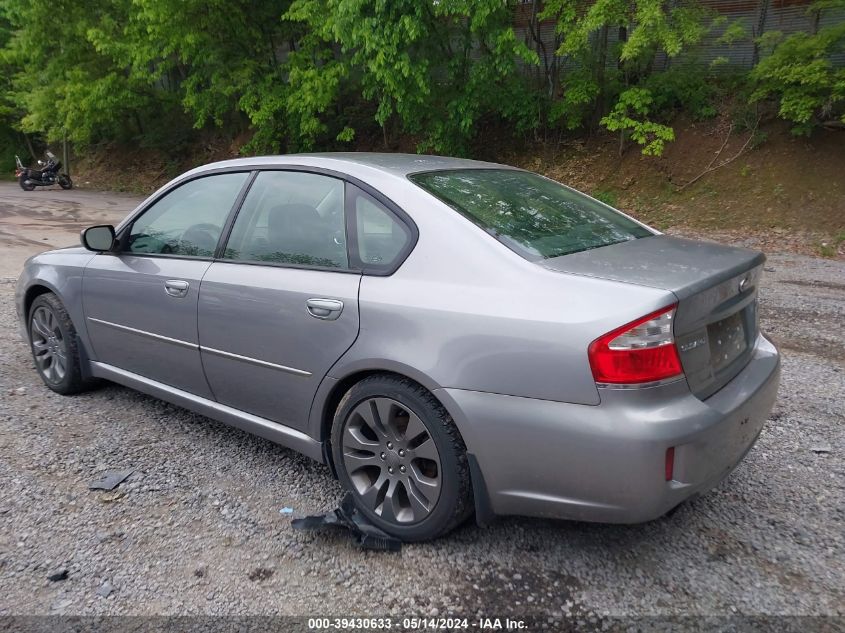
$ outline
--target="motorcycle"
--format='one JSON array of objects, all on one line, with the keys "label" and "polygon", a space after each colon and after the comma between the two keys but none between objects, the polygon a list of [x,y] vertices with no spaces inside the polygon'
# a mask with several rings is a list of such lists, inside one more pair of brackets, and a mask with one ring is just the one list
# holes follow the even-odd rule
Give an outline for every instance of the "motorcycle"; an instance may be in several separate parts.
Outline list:
[{"label": "motorcycle", "polygon": [[62,188],[67,190],[72,189],[73,185],[72,181],[68,174],[59,172],[62,164],[53,153],[48,150],[44,153],[47,161],[38,160],[39,169],[33,169],[25,167],[18,156],[15,156],[16,162],[16,168],[15,175],[22,189],[26,191],[32,191],[38,186],[50,186],[58,183]]}]

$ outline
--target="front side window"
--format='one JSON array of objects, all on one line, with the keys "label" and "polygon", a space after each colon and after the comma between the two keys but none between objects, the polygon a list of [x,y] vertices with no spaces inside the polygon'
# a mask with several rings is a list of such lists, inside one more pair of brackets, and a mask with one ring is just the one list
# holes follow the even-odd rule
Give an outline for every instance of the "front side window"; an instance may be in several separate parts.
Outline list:
[{"label": "front side window", "polygon": [[651,231],[612,209],[576,191],[533,173],[516,170],[494,169],[468,169],[430,172],[411,175],[410,180],[441,200],[475,223],[518,254],[530,260],[546,259],[653,235]]},{"label": "front side window", "polygon": [[130,230],[126,251],[139,254],[161,254],[191,257],[212,257],[214,253],[228,215],[248,176],[246,172],[219,174],[198,178],[188,182],[168,193],[143,212],[134,222]]},{"label": "front side window", "polygon": [[339,179],[318,174],[293,171],[265,171],[258,175],[245,199],[236,219],[223,255],[224,259],[249,262],[284,264],[341,269],[349,269],[346,242],[344,204],[344,183]]}]

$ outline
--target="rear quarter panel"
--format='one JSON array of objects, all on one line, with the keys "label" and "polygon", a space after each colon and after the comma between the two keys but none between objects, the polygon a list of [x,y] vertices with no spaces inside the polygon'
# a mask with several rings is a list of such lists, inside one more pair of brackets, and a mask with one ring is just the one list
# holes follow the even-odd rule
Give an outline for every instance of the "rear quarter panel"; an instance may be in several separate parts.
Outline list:
[{"label": "rear quarter panel", "polygon": [[389,369],[405,373],[432,390],[440,387],[490,392],[589,405],[600,403],[588,360],[587,345],[601,334],[676,300],[669,291],[551,271],[520,257],[447,206],[406,180],[405,185],[373,183],[412,217],[419,230],[419,242],[404,264],[390,277],[363,276],[359,300],[361,328],[357,341],[328,374],[338,380],[358,370]]}]

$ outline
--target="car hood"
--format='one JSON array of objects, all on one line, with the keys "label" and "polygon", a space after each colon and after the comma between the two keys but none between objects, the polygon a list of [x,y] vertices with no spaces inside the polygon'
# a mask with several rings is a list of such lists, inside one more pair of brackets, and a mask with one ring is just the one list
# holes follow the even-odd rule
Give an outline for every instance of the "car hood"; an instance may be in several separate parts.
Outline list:
[{"label": "car hood", "polygon": [[54,249],[54,251],[60,251],[64,253],[78,253],[93,252],[82,246],[77,244],[75,245],[71,245]]},{"label": "car hood", "polygon": [[31,259],[44,255],[58,254],[67,255],[72,255],[89,253],[94,254],[83,246],[76,244],[78,245],[72,245],[55,248],[38,253],[30,258]]},{"label": "car hood", "polygon": [[765,259],[763,253],[747,249],[662,235],[657,235],[553,258],[539,262],[543,267],[560,272],[589,276],[669,290],[682,300],[763,263]]},{"label": "car hood", "polygon": [[33,265],[47,263],[56,263],[56,256],[71,256],[89,254],[92,258],[95,254],[84,247],[80,245],[72,245],[44,251],[34,254],[26,259],[23,266],[24,270]]}]

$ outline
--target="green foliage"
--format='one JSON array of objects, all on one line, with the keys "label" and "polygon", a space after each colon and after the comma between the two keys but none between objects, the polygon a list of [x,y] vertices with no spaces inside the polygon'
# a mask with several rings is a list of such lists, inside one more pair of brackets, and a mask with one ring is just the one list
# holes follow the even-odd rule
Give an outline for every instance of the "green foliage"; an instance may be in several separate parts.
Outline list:
[{"label": "green foliage", "polygon": [[169,146],[190,140],[190,129],[214,125],[238,129],[244,117],[271,138],[279,127],[277,114],[283,111],[285,80],[279,60],[275,56],[279,41],[292,30],[279,20],[288,2],[238,2],[234,0],[113,0],[109,2],[57,0],[48,11],[26,0],[6,0],[7,13],[15,29],[2,57],[16,69],[6,96],[24,113],[19,126],[27,132],[44,134],[49,141],[59,139],[66,133],[70,140],[83,144],[104,140],[129,142],[138,139],[142,145],[165,143]]},{"label": "green foliage", "polygon": [[[815,34],[800,32],[785,37],[775,31],[765,40],[758,41],[761,47],[771,47],[771,54],[762,59],[750,74],[756,90],[751,95],[752,102],[774,97],[779,103],[779,116],[794,123],[793,131],[797,134],[808,134],[820,120],[834,118],[845,123],[845,68],[834,66],[830,59],[833,54],[845,51],[845,22],[822,28]],[[823,7],[828,8],[833,3],[845,9],[845,0],[829,0]]]},{"label": "green foliage", "polygon": [[[97,49],[96,38],[90,35],[100,21],[101,3],[58,0],[46,12],[43,6],[23,0],[4,0],[8,19],[16,27],[3,53],[3,60],[16,69],[5,97],[26,114],[19,120],[22,131],[44,133],[49,140],[60,139],[66,131],[70,139],[85,142],[104,137],[120,138],[124,130],[143,112],[156,111],[156,100],[153,92]],[[111,13],[102,17],[117,22],[127,19],[130,3],[126,0],[105,5]]]},{"label": "green foliage", "polygon": [[714,104],[716,93],[714,78],[702,67],[693,63],[675,65],[667,71],[650,75],[642,84],[653,96],[652,111],[667,114],[677,111],[689,112],[694,118],[703,119],[714,117],[718,113]]},{"label": "green foliage", "polygon": [[481,118],[490,115],[513,122],[519,130],[531,126],[532,98],[516,63],[538,63],[536,54],[515,38],[508,6],[499,0],[443,0],[431,4],[414,0],[295,0],[284,19],[301,24],[309,34],[290,58],[290,93],[288,115],[296,123],[301,143],[312,144],[319,135],[338,128],[334,138],[349,140],[355,127],[330,120],[342,107],[338,98],[344,90],[360,95],[373,106],[375,123],[382,128],[386,141],[395,124],[406,134],[420,137],[419,148],[440,153],[466,154]]},{"label": "green foliage", "polygon": [[739,41],[747,40],[750,36],[744,23],[739,20],[734,20],[733,22],[729,23],[717,41],[722,44],[731,45]]},{"label": "green foliage", "polygon": [[830,239],[832,240],[823,242],[818,245],[818,252],[823,257],[836,257],[845,242],[845,231],[841,231]]},{"label": "green foliage", "polygon": [[[751,38],[744,23],[716,17],[696,0],[551,0],[529,7],[533,28],[554,21],[556,51],[529,45],[514,33],[515,14],[526,15],[526,5],[516,0],[201,0],[55,0],[48,9],[29,0],[1,0],[0,5],[0,171],[31,137],[37,144],[67,137],[79,145],[107,142],[167,148],[174,155],[197,139],[197,131],[216,127],[250,139],[243,153],[274,152],[381,145],[390,150],[410,139],[420,151],[467,155],[485,139],[488,130],[538,138],[548,130],[571,131],[604,127],[638,143],[645,155],[660,154],[673,137],[672,117],[680,111],[701,119],[715,115],[718,99],[730,94],[734,103],[753,102],[733,115],[756,131],[756,101],[776,99],[781,115],[804,133],[826,118],[845,118],[845,69],[831,64],[832,55],[845,50],[845,23],[833,24],[814,34],[767,32],[756,41],[762,60],[749,76],[729,71],[726,57],[707,65],[695,63],[696,45],[714,25],[720,28],[718,41],[728,45]],[[819,0],[810,12],[845,9],[845,0]]]},{"label": "green foliage", "polygon": [[629,35],[617,54],[621,62],[647,62],[657,51],[663,51],[670,57],[674,57],[687,47],[699,41],[708,30],[708,14],[698,3],[689,1],[673,2],[661,0],[597,0],[589,8],[583,17],[574,21],[573,27],[568,33],[561,48],[561,52],[570,54],[588,46],[590,35],[605,26],[625,28]]},{"label": "green foliage", "polygon": [[135,8],[125,26],[117,31],[100,28],[97,40],[99,45],[150,87],[165,86],[170,103],[179,103],[189,116],[195,129],[211,125],[239,129],[246,118],[254,129],[253,149],[279,152],[286,129],[284,114],[288,96],[284,70],[278,55],[281,45],[297,35],[296,28],[280,19],[290,5],[289,0],[270,0],[258,3],[242,0],[132,0]]},{"label": "green foliage", "polygon": [[[652,73],[655,56],[661,52],[671,59],[694,46],[710,28],[711,15],[695,1],[670,2],[666,0],[596,0],[582,14],[572,0],[558,0],[552,3],[558,31],[564,36],[558,54],[572,58],[575,69],[567,73],[561,81],[563,96],[550,110],[550,122],[573,130],[597,120],[609,130],[621,131],[638,141],[646,154],[660,154],[665,143],[673,138],[672,129],[654,119],[669,118],[674,111],[681,109],[692,110],[697,117],[711,116],[716,112],[711,102],[712,91],[704,77],[703,71],[689,64],[660,73]],[[619,35],[617,44],[611,46],[608,35],[611,30]],[[544,16],[552,13],[547,5]]]},{"label": "green foliage", "polygon": [[550,123],[555,124],[560,123],[568,130],[574,130],[581,127],[589,114],[599,92],[599,86],[597,82],[590,74],[579,69],[572,73],[567,80],[562,97],[552,104],[549,114]]},{"label": "green foliage", "polygon": [[674,140],[674,130],[670,127],[651,121],[647,117],[651,111],[654,100],[650,91],[643,88],[630,88],[622,93],[610,114],[602,118],[601,123],[610,131],[619,131],[628,136],[641,146],[643,155],[649,155],[658,156],[662,154],[666,142]]},{"label": "green foliage", "polygon": [[[15,154],[19,154],[25,162],[29,159],[20,134],[14,130],[14,126],[18,118],[18,113],[9,97],[11,86],[11,76],[15,69],[0,53],[0,178],[13,176]],[[4,5],[0,4],[0,50],[6,45],[12,36],[11,25],[6,15]]]},{"label": "green foliage", "polygon": [[616,207],[617,203],[617,197],[616,193],[610,190],[597,190],[592,193],[592,197],[607,205],[612,207]]}]

